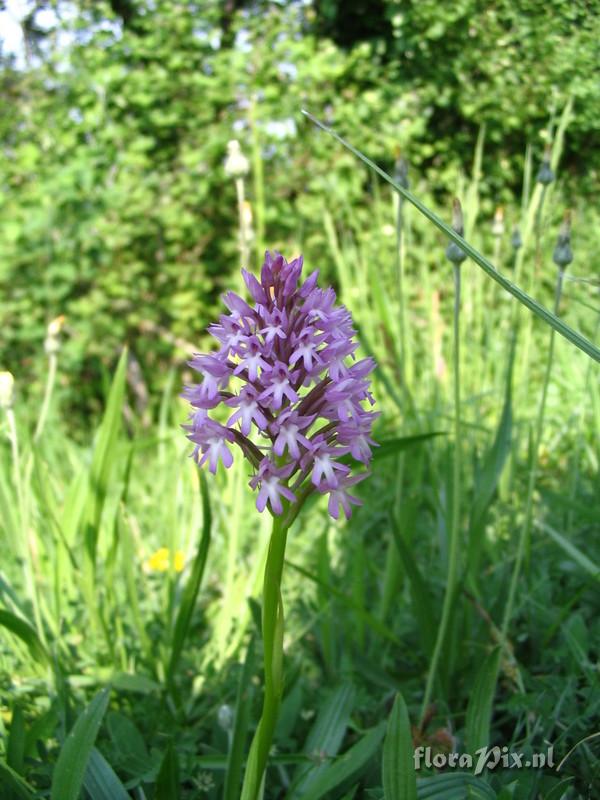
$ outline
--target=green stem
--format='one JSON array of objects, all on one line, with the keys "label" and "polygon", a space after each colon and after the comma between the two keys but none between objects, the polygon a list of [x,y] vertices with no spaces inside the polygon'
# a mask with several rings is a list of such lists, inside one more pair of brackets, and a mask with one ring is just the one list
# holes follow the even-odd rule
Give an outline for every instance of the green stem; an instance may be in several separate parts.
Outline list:
[{"label": "green stem", "polygon": [[461,461],[460,380],[460,313],[461,279],[460,266],[454,265],[455,294],[453,327],[454,345],[453,361],[454,365],[454,436],[455,437],[453,467],[452,505],[447,577],[441,619],[431,660],[422,707],[421,720],[422,725],[430,702],[439,663],[449,624],[455,591],[457,571],[460,534]]},{"label": "green stem", "polygon": [[240,800],[254,800],[258,798],[276,725],[283,688],[283,630],[284,626],[283,607],[281,595],[281,582],[289,524],[288,513],[274,518],[265,568],[263,591],[262,626],[264,658],[264,693],[262,714],[251,746]]},{"label": "green stem", "polygon": [[[517,550],[517,554],[512,574],[507,601],[505,608],[501,632],[503,641],[506,642],[506,637],[513,609],[517,586],[523,561],[529,546],[533,505],[533,497],[536,485],[538,465],[538,453],[542,437],[546,401],[553,360],[555,334],[555,330],[551,328],[548,356],[534,434],[530,468],[524,520],[521,528]],[[562,292],[564,272],[559,269],[555,293],[554,314],[558,313]]]},{"label": "green stem", "polygon": [[57,367],[57,358],[56,353],[49,353],[48,373],[42,405],[36,426],[33,439],[34,443],[38,441],[44,429],[49,410],[55,382]]},{"label": "green stem", "polygon": [[399,302],[400,349],[400,373],[403,385],[406,379],[405,373],[406,353],[406,333],[405,310],[404,287],[404,259],[403,236],[403,206],[404,200],[402,196],[398,196],[398,205],[396,221],[396,251],[397,273],[397,286]]},{"label": "green stem", "polygon": [[542,229],[543,209],[547,191],[547,184],[544,184],[541,192],[540,199],[535,218],[535,271],[531,277],[530,286],[530,290],[541,263],[541,239]]},{"label": "green stem", "polygon": [[7,407],[6,414],[8,429],[8,433],[11,445],[15,487],[16,487],[22,536],[20,544],[22,548],[24,577],[32,605],[35,624],[36,629],[41,640],[45,645],[46,639],[42,622],[38,592],[38,582],[35,575],[35,558],[32,546],[32,534],[30,530],[28,508],[26,501],[20,455],[18,432],[15,415],[12,407]]},{"label": "green stem", "polygon": [[252,136],[252,166],[254,197],[254,205],[256,221],[256,235],[255,244],[258,263],[260,263],[264,255],[265,215],[265,199],[263,165],[263,159],[261,150],[260,135],[256,113],[256,99],[253,95],[249,108],[249,119]]},{"label": "green stem", "polygon": [[243,177],[239,177],[235,179],[236,194],[238,206],[239,238],[240,255],[243,268],[249,268],[249,240],[246,222],[245,203],[245,190]]}]

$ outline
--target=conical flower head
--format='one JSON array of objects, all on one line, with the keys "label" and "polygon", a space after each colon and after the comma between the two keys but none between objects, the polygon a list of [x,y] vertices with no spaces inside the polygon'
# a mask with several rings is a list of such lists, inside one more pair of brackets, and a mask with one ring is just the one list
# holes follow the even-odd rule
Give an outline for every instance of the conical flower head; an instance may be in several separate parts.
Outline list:
[{"label": "conical flower head", "polygon": [[[214,473],[220,462],[228,469],[233,462],[232,449],[239,449],[255,470],[249,486],[258,491],[257,508],[262,512],[266,507],[277,516],[291,505],[299,504],[313,491],[329,495],[329,512],[337,519],[341,508],[349,518],[352,506],[360,502],[347,491],[366,476],[374,442],[371,435],[374,414],[369,376],[375,365],[371,358],[355,361],[356,341],[351,316],[346,307],[336,304],[335,290],[318,288],[318,272],[314,272],[301,284],[302,256],[289,262],[281,254],[267,252],[259,278],[242,269],[243,278],[254,305],[230,291],[223,298],[229,311],[207,330],[217,341],[218,349],[209,354],[198,354],[188,363],[201,377],[201,383],[185,388],[184,395],[193,408],[186,430],[195,447],[193,455],[200,467],[206,462]],[[209,412],[218,415],[220,407],[226,409],[226,425],[209,416]]]}]

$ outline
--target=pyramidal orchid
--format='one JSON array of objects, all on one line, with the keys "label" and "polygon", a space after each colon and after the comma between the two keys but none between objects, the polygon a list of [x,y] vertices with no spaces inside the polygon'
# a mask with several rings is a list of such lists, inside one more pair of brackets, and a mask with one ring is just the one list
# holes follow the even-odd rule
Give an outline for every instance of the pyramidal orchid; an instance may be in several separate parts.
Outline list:
[{"label": "pyramidal orchid", "polygon": [[[314,272],[301,284],[302,257],[287,262],[280,254],[267,253],[259,280],[243,269],[242,274],[254,305],[230,291],[223,298],[229,311],[207,330],[218,342],[218,350],[209,354],[197,354],[189,364],[201,377],[201,382],[183,391],[193,409],[186,431],[195,446],[193,455],[199,465],[207,464],[213,474],[221,462],[226,469],[232,465],[235,449],[249,461],[254,473],[249,485],[257,491],[256,506],[261,513],[267,507],[272,514],[295,513],[311,491],[329,496],[328,511],[337,520],[341,510],[349,518],[352,506],[361,502],[349,492],[366,475],[374,443],[370,435],[375,415],[368,377],[374,366],[372,359],[355,360],[357,345],[350,312],[337,304],[334,289],[317,287],[318,272]],[[210,417],[222,407],[228,410],[225,425]],[[364,469],[354,473],[344,457],[348,455]]]},{"label": "pyramidal orchid", "polygon": [[281,584],[288,529],[311,494],[328,496],[327,510],[333,518],[350,517],[353,507],[362,503],[353,493],[355,485],[367,476],[374,444],[370,432],[375,418],[369,376],[375,366],[371,358],[356,360],[357,343],[350,313],[344,306],[337,304],[334,289],[317,287],[317,270],[301,283],[302,257],[287,262],[280,254],[267,252],[259,278],[241,270],[252,304],[230,291],[222,297],[229,311],[207,329],[217,342],[217,349],[209,354],[197,354],[189,364],[200,376],[200,382],[185,389],[184,394],[193,409],[185,431],[194,445],[193,456],[199,466],[207,464],[212,474],[221,466],[231,468],[236,454],[246,459],[251,467],[250,487],[257,492],[256,505],[259,512],[269,511],[274,518],[263,583],[262,630],[264,656],[264,688],[263,709],[249,753],[241,796],[242,800],[257,800],[260,794],[282,695],[283,627],[284,623]]}]

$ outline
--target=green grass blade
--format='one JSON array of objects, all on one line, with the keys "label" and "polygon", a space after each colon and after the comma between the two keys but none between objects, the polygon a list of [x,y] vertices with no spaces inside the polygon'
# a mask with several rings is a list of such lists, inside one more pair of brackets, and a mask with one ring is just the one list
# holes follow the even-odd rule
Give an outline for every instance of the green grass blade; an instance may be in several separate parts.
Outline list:
[{"label": "green grass blade", "polygon": [[469,569],[472,575],[476,575],[484,530],[485,517],[495,492],[507,459],[511,451],[513,423],[512,404],[512,369],[514,361],[514,341],[513,343],[508,371],[505,397],[501,417],[493,444],[486,455],[481,466],[476,472],[474,494],[469,523],[468,554]]},{"label": "green grass blade", "polygon": [[211,534],[212,519],[210,503],[206,481],[204,474],[200,472],[199,474],[203,513],[203,525],[201,539],[191,572],[184,590],[174,629],[171,647],[171,654],[167,671],[167,684],[172,684],[174,676],[190,626],[193,612],[196,602],[206,564]]},{"label": "green grass blade", "polygon": [[483,780],[468,773],[458,772],[449,774],[442,774],[418,780],[417,792],[418,800],[464,800],[468,798],[472,800],[495,800],[496,794],[492,787]]},{"label": "green grass blade", "polygon": [[155,800],[180,800],[181,796],[179,765],[177,753],[171,741],[168,747],[163,758],[157,778],[155,793]]},{"label": "green grass blade", "polygon": [[51,800],[78,800],[83,783],[88,763],[109,699],[109,690],[105,689],[98,693],[78,718],[73,728],[67,737],[60,752],[53,774],[51,794]]},{"label": "green grass blade", "polygon": [[379,460],[384,459],[424,442],[432,438],[447,434],[443,431],[435,431],[412,435],[381,441],[378,447],[373,449],[373,460]]},{"label": "green grass blade", "polygon": [[351,783],[361,774],[378,751],[386,729],[386,723],[384,722],[371,730],[364,736],[341,757],[326,765],[307,791],[298,796],[305,800],[318,800],[330,796],[330,792],[345,784]]},{"label": "green grass blade", "polygon": [[544,800],[564,800],[564,798],[568,797],[568,790],[574,779],[573,775],[562,780],[553,787],[545,796]]},{"label": "green grass blade", "polygon": [[325,582],[306,569],[286,559],[286,564],[290,567],[318,585],[323,588],[332,595],[343,601],[346,606],[354,611],[359,616],[376,632],[395,644],[399,644],[399,640],[397,636],[375,616],[358,605],[349,595],[332,585]]},{"label": "green grass blade", "polygon": [[[3,790],[2,797],[11,797],[17,800],[33,800],[37,796],[34,789],[28,785],[24,779],[13,769],[5,763],[0,761],[0,787]],[[6,789],[7,795],[3,794]]]},{"label": "green grass blade", "polygon": [[417,620],[420,634],[425,652],[429,655],[433,652],[436,634],[436,621],[431,604],[429,591],[416,562],[411,549],[405,542],[398,528],[396,521],[392,519],[391,522],[394,541],[409,580],[409,585],[414,614]]},{"label": "green grass blade", "polygon": [[254,639],[251,638],[238,685],[234,718],[234,727],[231,745],[228,757],[223,800],[238,800],[240,792],[242,771],[245,747],[248,731],[252,698],[254,691],[252,681],[254,670]]},{"label": "green grass blade", "polygon": [[16,615],[4,609],[0,609],[0,625],[8,630],[19,638],[27,647],[34,660],[43,665],[51,664],[51,660],[49,654],[39,638],[35,630],[31,627],[27,621]]},{"label": "green grass blade", "polygon": [[574,561],[587,572],[596,580],[600,580],[600,566],[594,562],[578,548],[569,541],[557,531],[545,523],[538,523],[538,527],[542,530]]},{"label": "green grass blade", "polygon": [[116,369],[109,393],[106,408],[99,430],[91,465],[85,536],[86,547],[91,563],[95,566],[96,554],[100,520],[108,490],[110,476],[117,457],[116,447],[122,424],[122,411],[125,394],[127,359],[127,349],[124,347]]},{"label": "green grass blade", "polygon": [[23,769],[25,750],[25,742],[26,740],[23,711],[19,705],[15,705],[13,709],[10,730],[6,746],[6,756],[7,764],[18,773],[22,773]]},{"label": "green grass blade", "polygon": [[413,743],[408,712],[402,695],[398,693],[389,717],[383,750],[382,774],[385,800],[416,800],[417,794],[417,786],[413,755]]},{"label": "green grass blade", "polygon": [[538,317],[553,328],[561,335],[596,361],[600,363],[600,349],[590,341],[566,324],[519,287],[499,273],[493,264],[460,236],[456,232],[409,191],[397,183],[370,159],[336,133],[305,110],[301,112],[321,129],[330,135],[378,174],[456,244],[495,281]]},{"label": "green grass blade", "polygon": [[[342,743],[355,700],[355,691],[351,683],[344,683],[331,692],[322,706],[317,718],[306,739],[303,750],[309,757],[317,753],[330,757],[336,756]],[[305,800],[307,793],[328,768],[326,764],[309,764],[298,769],[296,773],[292,787],[289,793],[290,798],[301,798]]]},{"label": "green grass blade", "polygon": [[130,796],[120,780],[110,765],[97,749],[93,748],[89,759],[84,781],[84,786],[91,800],[130,800]]},{"label": "green grass blade", "polygon": [[150,774],[154,768],[157,772],[155,763],[148,751],[143,737],[141,733],[131,720],[119,712],[111,712],[107,715],[106,726],[113,746],[119,754],[122,763],[125,767],[127,774],[136,776]]},{"label": "green grass blade", "polygon": [[473,755],[480,748],[488,746],[490,739],[490,727],[494,697],[501,655],[501,647],[496,647],[487,657],[478,670],[471,692],[467,708],[466,725],[466,733],[467,751]]}]

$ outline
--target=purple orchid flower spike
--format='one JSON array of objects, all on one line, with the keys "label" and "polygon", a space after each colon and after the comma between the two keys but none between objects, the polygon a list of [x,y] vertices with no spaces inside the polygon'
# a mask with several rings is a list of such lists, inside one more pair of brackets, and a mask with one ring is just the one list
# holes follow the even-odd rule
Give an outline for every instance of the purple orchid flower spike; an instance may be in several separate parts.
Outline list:
[{"label": "purple orchid flower spike", "polygon": [[[257,507],[260,512],[268,508],[275,517],[284,513],[286,505],[297,508],[312,491],[329,495],[328,512],[337,520],[342,510],[347,518],[359,500],[347,491],[364,478],[372,453],[371,427],[377,414],[368,409],[373,405],[369,376],[375,365],[370,358],[355,361],[358,345],[349,311],[337,303],[333,288],[318,288],[318,270],[300,284],[303,262],[301,257],[288,263],[281,254],[267,252],[259,278],[242,269],[242,275],[254,306],[229,290],[223,298],[229,312],[208,328],[220,348],[211,354],[196,355],[190,364],[202,377],[201,383],[185,388],[184,395],[193,409],[191,421],[186,427],[189,439],[195,444],[194,457],[200,466],[206,462],[213,473],[220,461],[228,469],[234,460],[229,446],[236,444],[255,470],[249,486],[258,491]],[[228,409],[226,426],[210,418],[208,412],[223,406]]]},{"label": "purple orchid flower spike", "polygon": [[241,270],[254,306],[231,291],[222,298],[230,313],[224,314],[207,330],[217,340],[218,349],[211,354],[195,356],[190,365],[201,375],[201,382],[183,391],[193,410],[185,428],[195,447],[192,455],[200,466],[206,463],[214,474],[220,461],[226,469],[232,466],[236,445],[252,467],[251,488],[257,491],[256,507],[260,513],[267,509],[274,517],[265,566],[262,617],[265,676],[265,690],[261,720],[257,727],[241,794],[245,800],[259,799],[282,693],[283,636],[281,632],[284,618],[281,585],[288,530],[309,494],[328,495],[328,512],[336,521],[342,514],[349,519],[353,508],[362,504],[351,489],[367,476],[374,443],[371,434],[374,414],[369,376],[375,366],[371,358],[356,361],[357,340],[350,313],[337,302],[333,288],[319,289],[317,270],[301,284],[302,258],[287,262],[280,253],[267,253],[259,277]]}]

